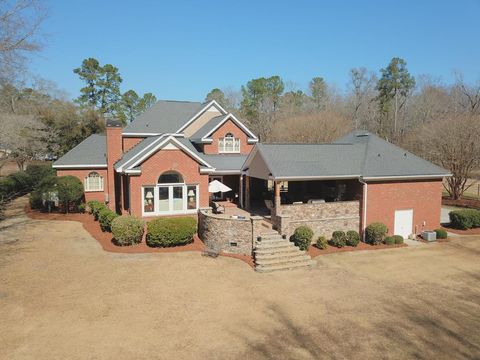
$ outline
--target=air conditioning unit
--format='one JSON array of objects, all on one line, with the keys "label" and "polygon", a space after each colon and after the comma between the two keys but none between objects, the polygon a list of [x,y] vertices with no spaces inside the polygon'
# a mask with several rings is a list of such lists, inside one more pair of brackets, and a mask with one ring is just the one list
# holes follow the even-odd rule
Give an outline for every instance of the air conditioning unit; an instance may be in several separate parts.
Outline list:
[{"label": "air conditioning unit", "polygon": [[436,241],[436,232],[434,231],[423,231],[422,234],[422,238],[430,242],[432,241]]}]

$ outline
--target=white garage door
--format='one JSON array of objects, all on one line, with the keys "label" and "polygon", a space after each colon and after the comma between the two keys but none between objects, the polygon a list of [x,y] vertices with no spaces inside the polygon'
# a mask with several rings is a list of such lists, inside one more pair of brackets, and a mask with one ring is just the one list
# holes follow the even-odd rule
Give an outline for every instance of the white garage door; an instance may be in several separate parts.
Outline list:
[{"label": "white garage door", "polygon": [[408,210],[395,210],[394,233],[396,235],[401,235],[405,238],[408,238],[409,235],[413,233],[413,208]]}]

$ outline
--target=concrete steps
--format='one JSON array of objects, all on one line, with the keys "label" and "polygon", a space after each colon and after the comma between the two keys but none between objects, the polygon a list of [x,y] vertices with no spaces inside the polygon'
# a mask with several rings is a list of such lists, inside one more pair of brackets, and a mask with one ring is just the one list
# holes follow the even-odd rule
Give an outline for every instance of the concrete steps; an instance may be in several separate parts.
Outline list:
[{"label": "concrete steps", "polygon": [[262,234],[255,244],[254,256],[255,266],[255,270],[259,272],[268,272],[293,269],[302,268],[309,268],[316,264],[310,257],[309,255],[302,251],[291,242],[289,240],[285,239],[277,232],[274,231],[270,231]]}]

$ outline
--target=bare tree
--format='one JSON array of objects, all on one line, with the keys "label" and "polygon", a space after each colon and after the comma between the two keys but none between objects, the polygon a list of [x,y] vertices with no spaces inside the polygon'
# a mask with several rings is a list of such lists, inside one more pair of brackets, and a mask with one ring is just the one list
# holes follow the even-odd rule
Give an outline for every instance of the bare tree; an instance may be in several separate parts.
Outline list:
[{"label": "bare tree", "polygon": [[456,83],[454,87],[454,91],[457,91],[459,95],[459,103],[464,109],[472,114],[480,113],[480,79],[474,84],[470,84],[466,83],[461,73],[457,72],[456,75]]},{"label": "bare tree", "polygon": [[445,187],[450,196],[454,199],[459,199],[472,183],[468,183],[468,179],[473,177],[473,171],[477,169],[480,165],[480,126],[478,126],[480,119],[479,115],[460,114],[455,116],[451,115],[442,120],[430,124],[424,127],[418,134],[416,143],[422,142],[429,145],[423,147],[421,155],[442,166],[450,171],[452,176],[446,179]]},{"label": "bare tree", "polygon": [[[362,66],[361,68],[354,68],[350,70],[350,84],[352,99],[351,111],[352,123],[354,124],[354,128],[357,129],[361,126],[362,117],[365,117],[365,111],[369,112],[369,107],[376,95],[375,92],[375,85],[377,81],[377,77]],[[364,125],[365,121],[363,121]]]},{"label": "bare tree", "polygon": [[40,50],[39,28],[46,16],[46,12],[39,0],[0,0],[0,80],[11,82],[19,70],[24,68],[25,54]]}]

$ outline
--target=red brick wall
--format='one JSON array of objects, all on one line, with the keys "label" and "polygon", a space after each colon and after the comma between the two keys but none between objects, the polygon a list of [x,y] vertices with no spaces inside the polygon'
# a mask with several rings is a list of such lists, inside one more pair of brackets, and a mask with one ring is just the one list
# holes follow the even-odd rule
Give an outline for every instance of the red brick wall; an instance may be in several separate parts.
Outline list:
[{"label": "red brick wall", "polygon": [[57,169],[57,176],[62,176],[71,175],[76,177],[84,184],[85,177],[87,177],[90,172],[96,172],[103,177],[104,183],[104,191],[85,192],[85,201],[97,200],[103,202],[105,201],[105,194],[108,186],[107,179],[107,170],[105,169]]},{"label": "red brick wall", "polygon": [[[107,125],[106,132],[107,155],[108,173],[108,189],[107,191],[109,199],[109,208],[113,210],[119,210],[121,206],[119,203],[121,203],[121,196],[116,196],[115,186],[121,186],[121,184],[115,182],[115,173],[113,165],[118,160],[122,157],[122,127],[108,127]],[[118,188],[117,193],[118,195]]]},{"label": "red brick wall", "polygon": [[129,150],[134,146],[144,139],[144,137],[123,137],[123,152],[127,152]]},{"label": "red brick wall", "polygon": [[393,235],[395,210],[400,210],[413,209],[413,227],[412,232],[420,233],[423,230],[432,230],[440,226],[440,222],[442,187],[442,181],[428,180],[426,181],[377,182],[372,182],[368,183],[367,213],[367,224],[374,222],[382,222],[388,227],[390,235]]},{"label": "red brick wall", "polygon": [[164,171],[175,170],[181,174],[186,184],[199,184],[199,207],[205,207],[209,205],[208,178],[208,174],[200,174],[198,162],[180,150],[161,150],[154,154],[141,165],[142,174],[139,176],[131,176],[130,181],[130,186],[131,202],[130,206],[132,215],[142,217],[142,186],[151,185],[156,185],[159,177]]},{"label": "red brick wall", "polygon": [[214,141],[210,144],[205,144],[203,149],[205,154],[218,154],[218,140],[223,137],[228,133],[232,133],[235,138],[240,138],[240,153],[245,154],[249,154],[255,144],[247,144],[248,137],[233,121],[229,120],[219,128],[213,133],[211,137]]}]

